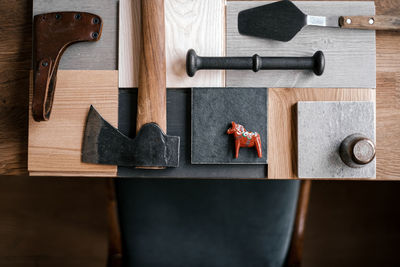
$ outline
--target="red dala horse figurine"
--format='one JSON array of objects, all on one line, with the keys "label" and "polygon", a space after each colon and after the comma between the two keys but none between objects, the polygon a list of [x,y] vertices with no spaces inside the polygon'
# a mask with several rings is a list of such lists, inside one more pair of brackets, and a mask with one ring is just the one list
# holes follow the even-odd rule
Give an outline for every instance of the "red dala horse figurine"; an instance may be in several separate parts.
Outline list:
[{"label": "red dala horse figurine", "polygon": [[240,147],[256,147],[258,156],[260,158],[262,158],[262,151],[261,140],[260,135],[256,132],[249,132],[241,125],[234,122],[232,122],[232,127],[227,130],[227,134],[232,134],[234,135],[235,143],[235,158],[238,158],[239,152]]}]

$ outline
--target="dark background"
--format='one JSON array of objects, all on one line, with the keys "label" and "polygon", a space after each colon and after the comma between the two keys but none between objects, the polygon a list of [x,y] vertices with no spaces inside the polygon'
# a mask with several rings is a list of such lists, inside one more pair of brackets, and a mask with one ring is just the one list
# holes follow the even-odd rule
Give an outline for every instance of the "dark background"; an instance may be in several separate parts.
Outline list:
[{"label": "dark background", "polygon": [[[80,266],[84,267],[105,266],[107,253],[106,186],[106,179],[38,177],[0,177],[0,266],[28,266]],[[399,196],[400,182],[390,182],[314,181],[312,185],[310,203],[305,235],[303,267],[352,266],[398,266],[398,255],[400,239],[400,200]]]}]

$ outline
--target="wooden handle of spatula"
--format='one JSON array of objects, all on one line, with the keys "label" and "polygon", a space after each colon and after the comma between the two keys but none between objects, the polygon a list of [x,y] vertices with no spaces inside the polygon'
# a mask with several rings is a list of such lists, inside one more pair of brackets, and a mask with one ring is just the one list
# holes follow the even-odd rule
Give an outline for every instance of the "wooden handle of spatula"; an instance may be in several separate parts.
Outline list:
[{"label": "wooden handle of spatula", "polygon": [[400,31],[400,16],[395,16],[377,15],[375,16],[343,16],[339,18],[339,23],[342,28],[357,29],[376,30],[385,30]]},{"label": "wooden handle of spatula", "polygon": [[139,77],[137,116],[136,131],[138,132],[143,125],[147,123],[153,122],[158,124],[162,130],[166,133],[166,69],[165,46],[165,29],[164,6],[164,0],[141,0],[141,6],[142,26],[141,31],[142,35],[141,42],[140,64]]}]

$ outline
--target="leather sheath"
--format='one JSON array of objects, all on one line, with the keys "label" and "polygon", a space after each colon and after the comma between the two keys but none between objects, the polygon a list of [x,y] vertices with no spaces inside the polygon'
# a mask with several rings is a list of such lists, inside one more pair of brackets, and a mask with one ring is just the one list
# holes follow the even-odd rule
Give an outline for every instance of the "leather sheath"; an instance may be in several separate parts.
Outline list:
[{"label": "leather sheath", "polygon": [[68,46],[74,43],[88,41],[88,42],[97,41],[100,39],[102,27],[102,19],[98,16],[94,14],[83,12],[53,12],[34,16],[33,65],[34,76],[32,106],[33,118],[37,121],[45,121],[49,119],[52,107],[54,97],[57,75],[58,66],[62,55]]}]

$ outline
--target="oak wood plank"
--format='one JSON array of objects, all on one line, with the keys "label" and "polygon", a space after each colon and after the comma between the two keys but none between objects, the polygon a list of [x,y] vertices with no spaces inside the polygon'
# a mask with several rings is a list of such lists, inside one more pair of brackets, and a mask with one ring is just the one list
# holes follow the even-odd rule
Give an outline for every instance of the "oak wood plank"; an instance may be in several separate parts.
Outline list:
[{"label": "oak wood plank", "polygon": [[85,125],[88,112],[90,105],[93,104],[103,117],[105,119],[114,126],[117,127],[118,112],[118,71],[98,71],[60,70],[58,74],[57,88],[55,94],[53,109],[50,120],[45,122],[38,122],[34,121],[32,116],[29,116],[28,169],[31,175],[55,174],[60,175],[64,174],[70,176],[97,176],[101,173],[104,176],[116,176],[116,166],[81,163],[81,149]]},{"label": "oak wood plank", "polygon": [[[381,32],[377,31],[377,89],[376,93],[377,149],[377,178],[383,180],[400,180],[400,109],[400,34],[397,32]],[[377,10],[377,14],[396,15],[400,15],[400,2],[397,0],[375,0]]]}]

